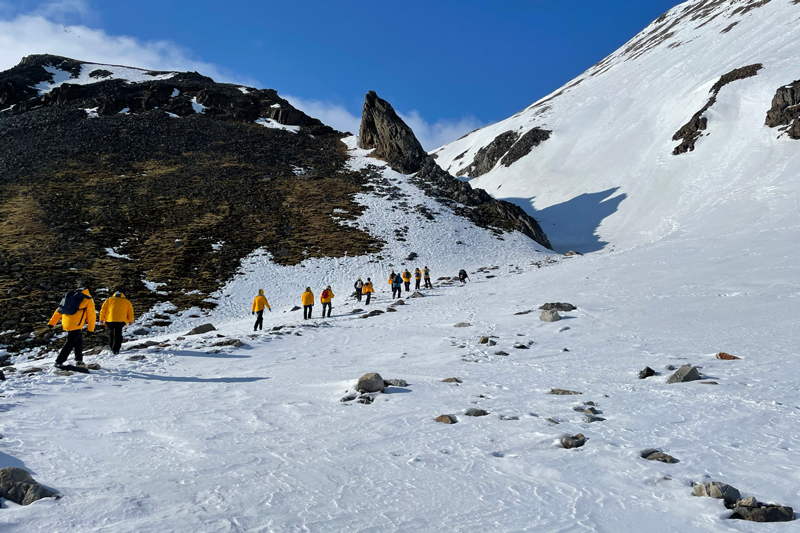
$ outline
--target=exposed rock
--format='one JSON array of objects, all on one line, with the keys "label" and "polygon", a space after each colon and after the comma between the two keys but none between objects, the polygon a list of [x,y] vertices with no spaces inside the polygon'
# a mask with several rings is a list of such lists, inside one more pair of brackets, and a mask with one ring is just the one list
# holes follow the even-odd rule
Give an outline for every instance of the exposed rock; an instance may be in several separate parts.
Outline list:
[{"label": "exposed rock", "polygon": [[370,396],[365,395],[361,395],[356,401],[357,403],[364,404],[368,405],[374,402],[374,398]]},{"label": "exposed rock", "polygon": [[425,296],[424,294],[418,291],[415,291],[415,292],[411,294],[410,298],[421,298]]},{"label": "exposed rock", "polygon": [[696,367],[689,365],[683,365],[673,374],[669,377],[667,383],[673,384],[693,381],[702,379],[699,371]]},{"label": "exposed rock", "polygon": [[246,345],[241,341],[242,340],[237,339],[229,339],[219,342],[213,344],[213,346],[225,346],[242,347]]},{"label": "exposed rock", "polygon": [[554,303],[546,303],[539,307],[540,310],[554,310],[563,312],[567,312],[572,311],[577,309],[575,306],[569,303],[561,302]]},{"label": "exposed rock", "polygon": [[550,310],[546,310],[541,312],[540,319],[541,321],[550,322],[560,321],[562,317],[560,316],[556,310],[552,309]]},{"label": "exposed rock", "polygon": [[478,344],[488,344],[489,340],[490,340],[488,336],[484,336],[479,339]]},{"label": "exposed rock", "polygon": [[202,334],[213,331],[216,331],[216,328],[212,324],[208,323],[209,324],[205,324],[195,327],[185,335],[195,335]]},{"label": "exposed rock", "polygon": [[33,367],[26,369],[22,370],[22,373],[26,375],[32,375],[43,371],[43,368],[39,367]]},{"label": "exposed rock", "polygon": [[782,522],[794,520],[794,512],[792,507],[773,504],[766,504],[758,502],[754,497],[750,497],[737,501],[733,509],[732,519],[738,519],[757,522]]},{"label": "exposed rock", "polygon": [[421,164],[428,156],[415,136],[413,132],[397,114],[388,102],[378,97],[374,91],[369,91],[366,96],[362,112],[362,118],[359,133],[359,146],[364,149],[369,149],[373,150],[372,156],[387,161],[394,170],[406,174],[411,174],[420,170]]},{"label": "exposed rock", "polygon": [[459,322],[454,325],[454,327],[468,327],[472,326],[472,324],[467,322]]},{"label": "exposed rock", "polygon": [[525,350],[529,349],[529,346],[519,343],[520,344],[515,344],[513,347],[516,349]]},{"label": "exposed rock", "polygon": [[779,88],[773,98],[771,107],[767,114],[765,124],[770,127],[784,127],[788,136],[793,139],[800,139],[800,80],[796,80],[790,84]]},{"label": "exposed rock", "polygon": [[457,423],[457,419],[455,416],[447,414],[443,414],[435,418],[435,421],[438,422],[448,424],[453,424]]},{"label": "exposed rock", "polygon": [[588,415],[584,417],[584,421],[587,423],[599,422],[607,420],[605,418],[593,415]]},{"label": "exposed rock", "polygon": [[19,505],[28,505],[42,498],[59,497],[58,493],[52,491],[44,487],[34,480],[28,472],[20,468],[14,467],[8,467],[0,469],[0,497],[7,499]]},{"label": "exposed rock", "polygon": [[461,381],[460,379],[455,377],[450,377],[452,378],[447,378],[442,380],[442,382],[447,383],[462,383],[462,379]]},{"label": "exposed rock", "polygon": [[551,389],[548,393],[548,394],[555,395],[577,395],[584,394],[581,392],[573,391],[564,389],[560,389],[556,388],[557,389]]},{"label": "exposed rock", "polygon": [[87,369],[92,370],[101,370],[101,365],[97,363],[91,363],[87,365]]},{"label": "exposed rock", "polygon": [[482,409],[476,408],[469,408],[463,413],[467,416],[476,417],[480,417],[485,416],[489,414],[488,412]]},{"label": "exposed rock", "polygon": [[133,335],[139,336],[143,336],[148,334],[149,332],[149,330],[143,328],[139,328],[133,331]]},{"label": "exposed rock", "polygon": [[388,307],[386,310],[386,312],[397,312],[397,310],[396,309],[392,307]]},{"label": "exposed rock", "polygon": [[495,355],[502,356],[507,356],[510,354],[506,352],[501,350],[502,351],[499,351],[495,352]]},{"label": "exposed rock", "polygon": [[546,418],[545,420],[553,424],[559,424],[561,423],[552,418]]},{"label": "exposed rock", "polygon": [[487,343],[488,346],[496,346],[497,342],[491,339],[489,339]]},{"label": "exposed rock", "polygon": [[678,460],[671,456],[659,450],[655,449],[645,449],[639,455],[644,459],[652,461],[657,461],[671,464],[679,462]]},{"label": "exposed rock", "polygon": [[530,153],[532,149],[550,138],[552,131],[546,130],[536,127],[534,127],[523,135],[508,151],[502,159],[501,164],[506,167],[510,167],[515,162]]},{"label": "exposed rock", "polygon": [[693,496],[710,497],[724,500],[727,507],[732,505],[741,498],[739,490],[727,484],[715,481],[699,483],[693,484]]},{"label": "exposed rock", "polygon": [[513,314],[516,315],[524,315],[528,314],[532,312],[532,310],[526,310],[519,312]]},{"label": "exposed rock", "polygon": [[669,371],[673,371],[677,368],[673,365],[667,365],[666,367],[665,365],[665,370]]},{"label": "exposed rock", "polygon": [[719,352],[718,354],[717,352],[716,358],[722,360],[737,360],[741,359],[740,357],[723,352]]},{"label": "exposed rock", "polygon": [[340,402],[345,403],[343,402],[348,402],[354,400],[359,396],[356,392],[350,392],[340,399]]},{"label": "exposed rock", "polygon": [[396,306],[400,306],[405,305],[405,302],[401,299],[396,301],[392,304],[390,305]]},{"label": "exposed rock", "polygon": [[147,358],[143,355],[132,355],[127,358],[128,361],[141,361],[146,359]]},{"label": "exposed rock", "polygon": [[640,379],[645,379],[649,377],[654,376],[656,373],[653,369],[648,366],[643,369],[643,370],[639,372],[638,377]]},{"label": "exposed rock", "polygon": [[378,392],[384,392],[384,379],[377,373],[368,373],[360,377],[355,387],[356,391],[369,393]]},{"label": "exposed rock", "polygon": [[298,311],[302,308],[299,306],[293,306],[290,310],[290,312]]},{"label": "exposed rock", "polygon": [[392,379],[388,380],[384,380],[384,386],[386,387],[393,386],[398,387],[402,387],[404,388],[408,386],[407,382],[405,380],[401,379]]},{"label": "exposed rock", "polygon": [[6,379],[6,377],[2,370],[0,370],[0,381],[5,381]]},{"label": "exposed rock", "polygon": [[581,447],[584,445],[586,440],[584,435],[580,433],[574,436],[566,436],[561,439],[561,443],[564,448],[569,449]]},{"label": "exposed rock", "polygon": [[515,421],[519,420],[519,416],[513,415],[500,415],[499,418],[504,421]]},{"label": "exposed rock", "polygon": [[577,251],[571,250],[564,254],[565,257],[570,257],[583,255]]},{"label": "exposed rock", "polygon": [[474,158],[472,163],[457,173],[458,176],[478,177],[490,171],[497,163],[509,150],[519,137],[519,133],[513,130],[501,133],[487,145],[479,149]]}]

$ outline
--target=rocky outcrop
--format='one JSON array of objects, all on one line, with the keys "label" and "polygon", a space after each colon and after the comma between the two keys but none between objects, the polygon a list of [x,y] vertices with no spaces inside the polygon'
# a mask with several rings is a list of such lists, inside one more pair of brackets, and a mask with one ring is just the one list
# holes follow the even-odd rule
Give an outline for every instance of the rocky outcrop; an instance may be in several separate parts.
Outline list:
[{"label": "rocky outcrop", "polygon": [[28,505],[42,498],[58,497],[58,494],[43,486],[36,482],[28,472],[20,468],[14,467],[0,468],[0,497],[7,499],[19,505]]},{"label": "rocky outcrop", "polygon": [[550,138],[552,131],[535,127],[524,134],[507,152],[500,162],[504,167],[510,167],[512,164],[530,153],[532,149]]},{"label": "rocky outcrop", "polygon": [[707,119],[704,115],[716,102],[717,97],[722,87],[734,81],[748,78],[757,75],[758,71],[763,68],[763,64],[754,64],[735,69],[725,74],[714,84],[710,90],[711,96],[705,105],[697,112],[692,117],[692,118],[675,133],[672,139],[674,141],[681,141],[679,145],[672,151],[673,155],[679,155],[694,150],[696,141],[701,137],[703,131],[707,129]]},{"label": "rocky outcrop", "polygon": [[[800,139],[800,80],[796,80],[790,84],[779,88],[773,98],[771,107],[767,114],[765,124],[772,128],[780,128],[792,139]],[[0,104],[2,101],[2,94],[0,91]]]},{"label": "rocky outcrop", "polygon": [[420,170],[422,164],[428,157],[426,153],[410,128],[396,113],[388,102],[378,97],[374,91],[369,91],[366,96],[362,112],[362,119],[359,131],[359,146],[364,149],[373,150],[372,156],[387,161],[394,170],[406,174],[411,174]]},{"label": "rocky outcrop", "polygon": [[487,145],[479,149],[474,158],[472,163],[457,173],[458,176],[478,177],[490,171],[497,163],[509,150],[519,138],[519,133],[515,131],[507,131],[500,134]]},{"label": "rocky outcrop", "polygon": [[669,377],[667,383],[671,384],[688,382],[703,379],[697,367],[689,365],[683,365],[673,374]]},{"label": "rocky outcrop", "polygon": [[699,483],[693,485],[693,495],[700,497],[710,497],[719,499],[723,499],[724,503],[729,506],[732,505],[741,498],[739,490],[725,483],[714,481]]},{"label": "rocky outcrop", "polygon": [[361,393],[383,392],[385,387],[383,378],[377,373],[368,373],[359,378],[355,386],[355,390]]}]

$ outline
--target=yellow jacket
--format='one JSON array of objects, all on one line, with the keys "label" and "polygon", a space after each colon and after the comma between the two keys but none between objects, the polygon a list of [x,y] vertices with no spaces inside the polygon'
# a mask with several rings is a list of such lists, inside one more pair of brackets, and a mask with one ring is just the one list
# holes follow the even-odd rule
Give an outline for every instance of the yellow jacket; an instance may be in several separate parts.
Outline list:
[{"label": "yellow jacket", "polygon": [[417,280],[421,278],[421,271],[418,269],[416,269],[414,273],[414,276]]},{"label": "yellow jacket", "polygon": [[302,303],[304,306],[307,305],[313,305],[314,303],[314,296],[313,292],[309,291],[305,291],[302,295]]},{"label": "yellow jacket", "polygon": [[394,276],[390,276],[388,280],[388,282],[391,286],[393,284],[393,280]]},{"label": "yellow jacket", "polygon": [[407,270],[405,270],[402,274],[402,278],[405,282],[409,282],[411,279],[411,275],[409,271]]},{"label": "yellow jacket", "polygon": [[262,311],[265,307],[271,310],[271,308],[265,296],[264,297],[263,289],[259,289],[259,295],[255,297],[252,307],[252,312],[257,312]]},{"label": "yellow jacket", "polygon": [[373,293],[374,293],[374,290],[371,282],[367,282],[366,284],[365,282],[362,288],[362,294]]},{"label": "yellow jacket", "polygon": [[426,268],[424,270],[424,277],[429,278],[430,276],[430,270]]},{"label": "yellow jacket", "polygon": [[[323,297],[321,296],[320,302],[323,303],[329,303],[335,295],[331,289],[324,289],[327,290],[327,297]],[[325,292],[324,290],[323,293]]]},{"label": "yellow jacket", "polygon": [[132,304],[121,292],[117,292],[112,296],[105,300],[101,308],[99,318],[100,322],[124,322],[130,324],[134,322],[134,314]]},{"label": "yellow jacket", "polygon": [[[83,300],[79,307],[80,311],[72,315],[63,315],[56,310],[47,325],[55,326],[60,319],[62,322],[62,327],[64,331],[70,331],[82,329],[84,324],[88,324],[88,331],[93,332],[95,328],[96,316],[96,311],[94,302],[91,297]],[[87,296],[90,296],[89,290],[85,288],[82,292]]]}]

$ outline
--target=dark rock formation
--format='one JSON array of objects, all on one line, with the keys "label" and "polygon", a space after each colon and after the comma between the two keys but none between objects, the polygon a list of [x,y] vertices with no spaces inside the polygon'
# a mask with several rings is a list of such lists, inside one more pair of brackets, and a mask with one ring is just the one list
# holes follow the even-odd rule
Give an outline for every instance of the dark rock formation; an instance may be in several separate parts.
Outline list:
[{"label": "dark rock formation", "polygon": [[[767,114],[765,124],[771,128],[780,127],[791,139],[800,139],[800,80],[796,80],[790,84],[779,88],[773,98],[771,107]],[[2,103],[2,92],[0,92],[0,103]]]},{"label": "dark rock formation", "polygon": [[435,421],[438,422],[448,424],[453,424],[457,423],[457,420],[455,416],[447,414],[443,414],[435,418]]},{"label": "dark rock formation", "polygon": [[643,369],[643,370],[639,372],[638,377],[640,379],[645,379],[652,376],[656,375],[656,373],[653,369],[648,366]]},{"label": "dark rock formation", "polygon": [[510,167],[515,162],[530,153],[532,149],[550,138],[552,131],[535,127],[526,133],[512,146],[501,160],[501,164],[506,167]]},{"label": "dark rock formation", "polygon": [[515,131],[506,131],[498,136],[487,145],[479,149],[474,158],[472,163],[457,173],[458,176],[478,177],[490,171],[497,163],[509,150],[519,137],[519,133]]},{"label": "dark rock formation", "polygon": [[36,482],[28,472],[20,468],[14,467],[0,468],[0,497],[7,499],[19,505],[28,505],[42,498],[58,497],[57,493],[50,490]]},{"label": "dark rock formation", "polygon": [[757,522],[782,522],[794,520],[794,512],[792,507],[773,504],[766,504],[759,502],[752,496],[737,501],[733,509],[732,519],[738,519]]},{"label": "dark rock formation", "polygon": [[673,155],[679,155],[694,150],[696,142],[702,134],[701,132],[707,129],[707,118],[703,116],[705,112],[713,106],[720,91],[723,87],[731,82],[755,76],[763,68],[763,64],[753,64],[747,66],[735,69],[725,74],[714,84],[710,90],[711,96],[705,105],[697,112],[692,117],[692,118],[675,133],[672,140],[681,142],[673,151]]},{"label": "dark rock formation", "polygon": [[[538,308],[541,310],[550,310],[552,309],[563,312],[567,312],[572,311],[577,309],[573,304],[562,302],[557,302],[553,303],[545,303]],[[523,313],[515,313],[518,314],[525,314]]]},{"label": "dark rock formation", "polygon": [[662,462],[670,464],[678,463],[679,461],[673,457],[659,450],[655,449],[646,449],[641,452],[640,455],[643,459]]},{"label": "dark rock formation", "polygon": [[[561,443],[564,448],[569,449],[581,447],[585,444],[586,440],[585,436],[580,433],[574,436],[566,436],[561,439]],[[557,424],[559,423],[554,420],[549,419],[547,420]]]},{"label": "dark rock formation", "polygon": [[689,365],[683,365],[669,377],[667,383],[673,384],[694,381],[702,379],[699,371],[696,367]]},{"label": "dark rock formation", "polygon": [[385,387],[383,378],[377,373],[368,373],[360,377],[354,387],[356,391],[363,393],[383,392]]},{"label": "dark rock formation", "polygon": [[195,327],[185,335],[196,335],[206,333],[217,330],[212,324],[208,323],[209,324],[205,324]]},{"label": "dark rock formation", "polygon": [[719,499],[723,499],[726,506],[731,506],[741,498],[740,491],[734,487],[725,483],[715,481],[698,483],[693,485],[693,495],[701,497],[710,497]]},{"label": "dark rock formation", "polygon": [[420,170],[421,165],[428,157],[426,153],[412,131],[396,113],[388,102],[378,97],[374,91],[369,91],[366,96],[362,112],[362,119],[359,131],[359,144],[361,148],[374,150],[372,156],[387,161],[394,170],[406,174],[411,174]]}]

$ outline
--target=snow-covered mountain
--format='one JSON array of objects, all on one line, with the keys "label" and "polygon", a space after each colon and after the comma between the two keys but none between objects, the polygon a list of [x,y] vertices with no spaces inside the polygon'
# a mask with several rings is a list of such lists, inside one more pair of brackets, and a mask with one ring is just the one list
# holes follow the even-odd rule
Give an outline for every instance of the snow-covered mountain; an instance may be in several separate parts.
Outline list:
[{"label": "snow-covered mountain", "polygon": [[[536,215],[557,250],[596,251],[608,246],[627,247],[656,241],[672,234],[764,240],[758,231],[795,227],[787,216],[794,217],[800,157],[800,38],[800,3],[794,0],[693,0],[680,4],[656,20],[624,46],[568,84],[506,120],[474,132],[433,152],[441,166],[453,173],[474,178],[469,182],[498,198],[512,200]],[[775,99],[777,120],[765,122]]]}]

